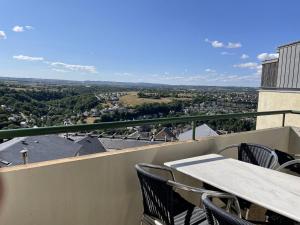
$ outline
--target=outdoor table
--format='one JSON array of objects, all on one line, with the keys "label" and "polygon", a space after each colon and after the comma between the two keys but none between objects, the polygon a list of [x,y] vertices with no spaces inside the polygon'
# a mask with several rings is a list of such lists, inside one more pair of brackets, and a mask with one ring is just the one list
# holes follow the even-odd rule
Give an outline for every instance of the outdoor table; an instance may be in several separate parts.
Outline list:
[{"label": "outdoor table", "polygon": [[282,215],[294,220],[300,222],[300,178],[296,176],[291,175],[258,166],[222,156],[217,154],[210,154],[202,156],[184,159],[165,163],[165,165],[174,169],[182,173],[213,186],[225,192],[229,193]]}]

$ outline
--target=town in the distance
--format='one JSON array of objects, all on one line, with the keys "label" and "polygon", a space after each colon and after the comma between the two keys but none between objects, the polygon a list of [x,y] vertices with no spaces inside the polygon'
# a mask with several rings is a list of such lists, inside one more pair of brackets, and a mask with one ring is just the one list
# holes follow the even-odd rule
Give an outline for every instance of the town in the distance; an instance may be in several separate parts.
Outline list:
[{"label": "town in the distance", "polygon": [[[255,112],[257,108],[257,88],[237,87],[191,86],[178,86],[141,83],[121,83],[84,81],[86,82],[16,78],[8,78],[2,77],[0,81],[0,130],[10,129],[44,127],[49,126],[87,124],[104,122],[137,120],[198,115],[210,115],[236,113]],[[87,133],[65,133],[57,135],[52,135],[16,138],[10,140],[2,139],[0,144],[1,158],[1,166],[11,166],[25,163],[22,153],[29,151],[31,162],[37,162],[65,157],[117,150],[153,144],[191,139],[192,127],[190,123],[173,124],[148,125],[102,130],[97,130]],[[198,122],[196,129],[196,138],[250,130],[255,129],[255,118],[240,118],[236,119],[212,120]]]}]

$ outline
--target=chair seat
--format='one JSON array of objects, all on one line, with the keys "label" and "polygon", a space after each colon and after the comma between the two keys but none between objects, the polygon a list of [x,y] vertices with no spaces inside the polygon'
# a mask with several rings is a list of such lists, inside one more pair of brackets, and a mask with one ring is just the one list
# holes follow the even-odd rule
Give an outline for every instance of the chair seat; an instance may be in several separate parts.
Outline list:
[{"label": "chair seat", "polygon": [[[199,224],[204,225],[206,221],[206,215],[204,210],[198,207],[194,207],[193,210],[187,210],[179,214],[174,217],[174,224],[177,225],[201,225]],[[207,222],[206,224],[208,224]]]},{"label": "chair seat", "polygon": [[[238,199],[240,206],[240,208],[246,210],[244,209],[249,209],[251,207],[252,203],[246,200],[239,198]],[[203,183],[203,187],[206,189],[218,192],[222,192],[223,191],[213,186],[206,183]],[[222,202],[226,204],[227,203],[227,199],[220,199]]]},{"label": "chair seat", "polygon": [[[208,223],[206,220],[206,215],[204,210],[198,207],[194,207],[193,209],[189,210],[187,210],[179,214],[174,217],[174,225],[208,225]],[[153,225],[165,225],[159,219],[144,215],[144,219],[143,219],[146,224]]]},{"label": "chair seat", "polygon": [[293,225],[298,224],[298,223],[288,218],[274,212],[269,210],[267,210],[266,215],[268,218],[269,224],[284,225]]}]

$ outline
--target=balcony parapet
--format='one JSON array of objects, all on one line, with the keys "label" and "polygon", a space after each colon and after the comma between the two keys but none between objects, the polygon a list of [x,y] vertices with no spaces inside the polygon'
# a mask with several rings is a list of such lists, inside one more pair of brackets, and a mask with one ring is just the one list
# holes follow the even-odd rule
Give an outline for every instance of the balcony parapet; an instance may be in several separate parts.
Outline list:
[{"label": "balcony parapet", "polygon": [[191,122],[193,131],[192,134],[192,139],[195,140],[195,136],[196,122],[203,121],[238,118],[242,118],[262,116],[271,115],[283,115],[282,120],[282,126],[284,126],[285,120],[285,114],[300,114],[300,112],[291,110],[280,110],[278,111],[267,111],[259,112],[239,113],[229,114],[207,115],[191,116],[175,117],[154,119],[138,120],[126,121],[110,122],[106,122],[90,124],[75,125],[63,126],[41,127],[37,128],[26,128],[16,129],[0,130],[0,139],[9,139],[17,137],[31,136],[53,134],[86,131],[102,130],[116,128],[121,128],[134,126],[162,124]]}]

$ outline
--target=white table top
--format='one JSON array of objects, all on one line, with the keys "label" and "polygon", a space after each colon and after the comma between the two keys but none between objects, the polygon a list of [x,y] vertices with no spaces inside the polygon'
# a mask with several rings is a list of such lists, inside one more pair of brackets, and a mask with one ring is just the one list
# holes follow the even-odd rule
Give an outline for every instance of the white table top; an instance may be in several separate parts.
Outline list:
[{"label": "white table top", "polygon": [[165,163],[165,165],[192,177],[202,181],[215,187],[244,199],[292,219],[296,221],[300,222],[300,177],[290,175],[239,161],[234,159],[228,158],[215,154],[210,154],[197,157],[170,162]]}]

